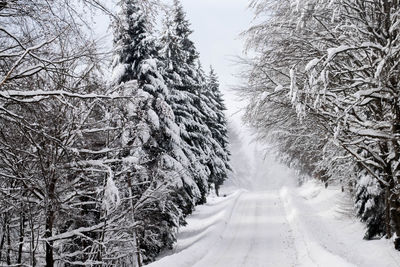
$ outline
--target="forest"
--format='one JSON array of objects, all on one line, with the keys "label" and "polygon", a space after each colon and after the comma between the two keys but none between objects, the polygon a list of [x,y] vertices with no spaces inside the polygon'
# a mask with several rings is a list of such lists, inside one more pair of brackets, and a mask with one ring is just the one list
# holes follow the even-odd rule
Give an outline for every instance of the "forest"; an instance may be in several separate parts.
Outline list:
[{"label": "forest", "polygon": [[[1,0],[0,8],[0,266],[140,266],[154,260],[161,250],[171,248],[176,238],[177,229],[184,224],[186,216],[192,213],[196,205],[205,203],[208,192],[218,190],[230,171],[225,108],[216,72],[212,68],[206,72],[200,63],[199,54],[190,37],[192,30],[179,0],[168,6],[151,1],[133,0],[120,0],[112,10],[99,0]],[[113,36],[113,52],[106,51],[99,40],[94,37],[92,17],[98,12],[110,17]]]},{"label": "forest", "polygon": [[[240,67],[241,84],[232,89],[245,104],[243,121],[254,133],[255,142],[266,144],[263,151],[256,149],[251,161],[246,157],[250,136],[243,137],[229,124],[219,76],[212,66],[203,67],[193,36],[193,29],[181,0],[0,0],[0,266],[143,266],[148,264],[165,267],[164,261],[176,266],[218,266],[265,266],[267,260],[275,259],[271,266],[324,266],[321,262],[331,261],[332,266],[364,266],[372,256],[389,266],[399,258],[400,236],[400,0],[248,0],[248,6],[255,18],[241,35],[245,43],[245,55],[232,62]],[[362,221],[365,228],[357,240],[348,232],[362,227],[355,223],[348,227],[346,219],[337,220],[331,211],[333,198],[351,206],[346,216]],[[110,19],[109,32],[112,37],[112,48],[97,34],[95,19],[99,17]],[[233,181],[242,186],[225,195],[223,183]],[[157,260],[177,246],[185,252]],[[188,238],[179,244],[180,230]],[[360,246],[352,253],[347,251],[350,246]],[[272,157],[287,167],[274,165]],[[391,253],[381,241],[390,242]]]},{"label": "forest", "polygon": [[250,4],[256,15],[255,23],[244,33],[247,41],[247,48],[254,56],[250,59],[243,59],[242,64],[247,68],[243,73],[246,83],[237,90],[246,99],[252,99],[247,107],[245,119],[257,130],[257,139],[276,144],[275,153],[280,160],[298,171],[300,175],[323,181],[325,185],[338,184],[352,197],[356,214],[366,225],[365,240],[387,237],[393,240],[396,249],[400,251],[400,108],[399,49],[400,3],[396,0],[383,0],[369,1],[345,0],[297,1],[253,0]]}]

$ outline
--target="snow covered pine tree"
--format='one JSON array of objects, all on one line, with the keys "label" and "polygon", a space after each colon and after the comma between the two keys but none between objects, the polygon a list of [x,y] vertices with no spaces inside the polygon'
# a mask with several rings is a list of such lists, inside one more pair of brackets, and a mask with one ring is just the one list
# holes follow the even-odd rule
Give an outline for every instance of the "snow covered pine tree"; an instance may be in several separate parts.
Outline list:
[{"label": "snow covered pine tree", "polygon": [[[164,77],[171,92],[170,96],[168,100],[175,114],[177,124],[181,129],[181,134],[182,138],[185,143],[185,152],[187,156],[191,161],[191,165],[190,169],[201,192],[201,199],[199,203],[204,203],[206,194],[209,190],[209,185],[215,183],[218,187],[225,178],[227,170],[224,162],[218,159],[214,150],[221,146],[214,138],[207,122],[217,118],[218,108],[224,107],[205,103],[210,102],[206,93],[206,85],[205,76],[198,62],[199,58],[198,52],[189,37],[192,32],[189,23],[185,17],[185,13],[181,4],[178,0],[175,0],[173,8],[173,22],[166,18],[164,34],[161,39],[163,47],[162,50],[165,63]],[[221,175],[219,179],[213,177],[213,173]],[[213,160],[219,160],[217,165]],[[228,160],[227,154],[225,159]]]},{"label": "snow covered pine tree", "polygon": [[127,160],[124,166],[120,167],[121,174],[119,181],[128,181],[129,189],[125,197],[131,198],[133,203],[131,209],[135,223],[135,232],[138,250],[137,259],[139,265],[143,262],[149,262],[159,253],[162,248],[171,247],[175,239],[175,229],[184,222],[182,210],[187,214],[193,210],[194,204],[200,196],[200,192],[188,169],[190,161],[181,140],[180,128],[176,125],[174,111],[167,102],[171,93],[159,71],[164,64],[160,61],[157,44],[151,34],[152,29],[151,20],[148,13],[149,8],[146,1],[134,0],[123,0],[118,3],[120,7],[119,19],[114,24],[115,37],[114,82],[117,86],[135,87],[133,81],[137,82],[137,88],[131,88],[133,98],[142,99],[129,107],[127,113],[133,122],[125,130],[123,144],[125,152],[120,156],[136,160]]},{"label": "snow covered pine tree", "polygon": [[219,193],[219,188],[227,178],[228,171],[231,171],[232,169],[229,163],[229,157],[230,153],[228,147],[228,127],[226,118],[224,113],[226,109],[219,86],[218,78],[213,68],[210,66],[210,72],[203,87],[202,98],[202,103],[208,107],[204,109],[207,112],[206,121],[212,135],[212,141],[213,155],[210,159],[212,166],[211,170],[214,171],[210,179],[215,185],[215,189],[218,196]]}]

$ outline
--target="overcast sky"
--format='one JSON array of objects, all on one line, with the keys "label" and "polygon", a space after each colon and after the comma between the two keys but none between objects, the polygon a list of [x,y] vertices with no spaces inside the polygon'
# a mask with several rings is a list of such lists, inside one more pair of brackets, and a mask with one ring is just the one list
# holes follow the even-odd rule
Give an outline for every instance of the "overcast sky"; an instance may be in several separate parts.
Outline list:
[{"label": "overcast sky", "polygon": [[[239,82],[235,77],[239,70],[238,66],[232,62],[234,57],[242,55],[244,39],[239,37],[239,34],[245,30],[250,26],[252,15],[251,11],[247,8],[248,4],[248,0],[181,0],[193,30],[192,39],[195,43],[200,53],[201,59],[204,69],[208,72],[209,66],[213,65],[220,78],[221,88],[223,91],[229,111],[228,115],[235,113],[243,104],[237,102],[230,89]],[[235,117],[235,121],[239,120]]]}]

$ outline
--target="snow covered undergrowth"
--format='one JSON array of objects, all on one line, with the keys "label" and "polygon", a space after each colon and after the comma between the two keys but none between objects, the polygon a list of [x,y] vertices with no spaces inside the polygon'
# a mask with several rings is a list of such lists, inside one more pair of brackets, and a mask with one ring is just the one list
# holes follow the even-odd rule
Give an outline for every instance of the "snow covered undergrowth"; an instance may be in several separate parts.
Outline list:
[{"label": "snow covered undergrowth", "polygon": [[270,183],[265,181],[257,188],[256,184],[252,186],[253,190],[222,188],[222,192],[227,197],[211,197],[206,205],[199,206],[193,215],[188,218],[188,225],[180,230],[177,243],[173,250],[167,252],[157,261],[148,266],[155,267],[226,267],[242,266],[246,267],[287,266],[345,266],[379,267],[390,266],[400,266],[400,254],[393,249],[390,241],[384,239],[380,240],[366,241],[362,239],[364,232],[364,226],[347,211],[345,194],[337,187],[331,186],[326,189],[321,184],[311,180],[300,187],[294,186],[294,179],[289,179],[281,174],[280,180],[285,183],[277,182],[272,178]]}]

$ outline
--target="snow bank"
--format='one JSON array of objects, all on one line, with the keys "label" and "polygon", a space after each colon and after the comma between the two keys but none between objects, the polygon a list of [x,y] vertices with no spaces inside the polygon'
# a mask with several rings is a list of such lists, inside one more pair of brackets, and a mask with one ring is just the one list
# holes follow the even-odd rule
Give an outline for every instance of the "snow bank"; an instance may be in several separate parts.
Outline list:
[{"label": "snow bank", "polygon": [[383,267],[396,266],[400,266],[400,254],[393,247],[390,241],[385,239],[368,241],[362,239],[364,232],[364,226],[360,221],[347,211],[348,207],[352,206],[351,199],[336,186],[331,186],[325,189],[323,184],[313,180],[307,182],[299,188],[285,187],[280,191],[281,198],[284,203],[286,217],[291,226],[295,238],[295,246],[298,252],[299,266],[352,266],[373,267],[378,266]]},{"label": "snow bank", "polygon": [[[298,266],[303,266],[307,267],[312,266],[326,266],[324,267],[332,266],[351,267],[356,265],[349,263],[343,258],[330,252],[326,249],[318,242],[314,238],[311,232],[305,231],[306,225],[304,225],[301,217],[302,213],[294,203],[292,195],[294,194],[287,187],[283,187],[280,192],[280,196],[284,204],[287,220],[289,223],[293,232],[295,242],[295,246],[297,251]],[[309,188],[304,191],[308,198],[312,198],[318,195],[320,191],[316,188]]]},{"label": "snow bank", "polygon": [[169,266],[180,267],[188,267],[192,266],[199,261],[209,253],[211,248],[220,240],[220,236],[225,230],[226,225],[235,208],[237,201],[242,193],[245,191],[239,190],[225,197],[212,197],[208,199],[208,203],[204,205],[198,206],[196,210],[187,220],[188,225],[186,227],[182,227],[178,236],[178,241],[173,250],[167,251],[160,255],[159,260],[147,266],[151,267],[165,267]]}]

